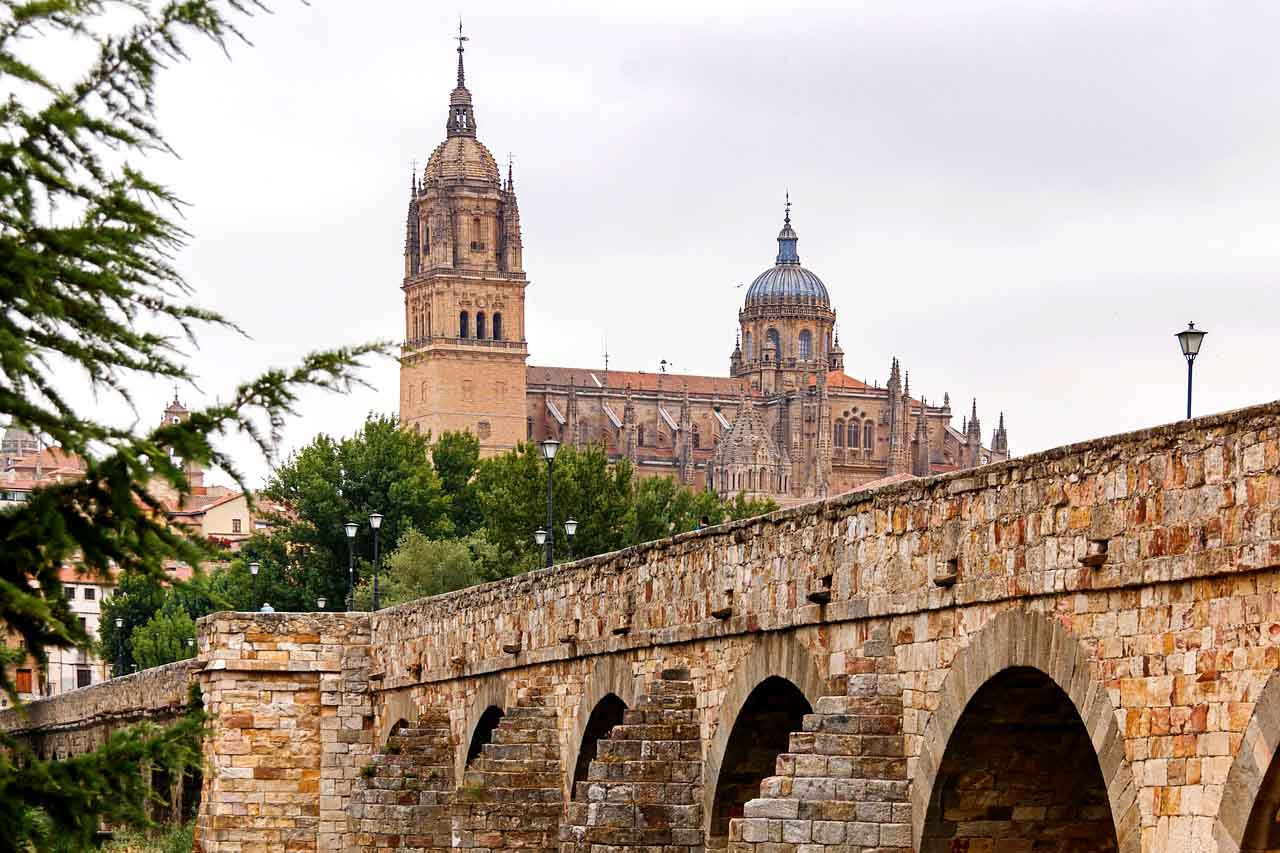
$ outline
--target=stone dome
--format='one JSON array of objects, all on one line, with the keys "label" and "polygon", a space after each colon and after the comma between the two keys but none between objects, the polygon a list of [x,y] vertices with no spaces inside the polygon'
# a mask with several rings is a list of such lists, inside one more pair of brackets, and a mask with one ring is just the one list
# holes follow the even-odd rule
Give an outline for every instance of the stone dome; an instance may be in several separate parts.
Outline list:
[{"label": "stone dome", "polygon": [[454,179],[471,179],[487,181],[499,186],[501,182],[499,168],[494,157],[486,147],[472,136],[450,136],[433,151],[425,168],[423,177],[425,182]]},{"label": "stone dome", "polygon": [[817,275],[801,266],[796,247],[798,238],[791,225],[789,213],[790,205],[788,201],[783,227],[778,236],[779,251],[774,266],[761,273],[749,287],[746,297],[746,305],[751,306],[785,302],[817,305],[829,308],[830,300],[826,287]]}]

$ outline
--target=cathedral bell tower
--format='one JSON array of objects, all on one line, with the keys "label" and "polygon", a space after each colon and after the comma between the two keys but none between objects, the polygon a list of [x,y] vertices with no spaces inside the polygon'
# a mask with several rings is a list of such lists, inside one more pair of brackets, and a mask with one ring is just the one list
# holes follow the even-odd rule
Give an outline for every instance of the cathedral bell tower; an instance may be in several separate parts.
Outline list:
[{"label": "cathedral bell tower", "polygon": [[477,437],[485,455],[503,452],[526,438],[525,409],[527,343],[524,322],[525,279],[519,216],[510,164],[505,182],[491,153],[477,138],[472,95],[466,87],[463,60],[466,39],[459,28],[457,83],[450,95],[445,140],[433,150],[422,173],[412,175],[406,224],[404,277],[405,339],[401,353],[400,421],[437,437],[444,431],[468,431]]}]

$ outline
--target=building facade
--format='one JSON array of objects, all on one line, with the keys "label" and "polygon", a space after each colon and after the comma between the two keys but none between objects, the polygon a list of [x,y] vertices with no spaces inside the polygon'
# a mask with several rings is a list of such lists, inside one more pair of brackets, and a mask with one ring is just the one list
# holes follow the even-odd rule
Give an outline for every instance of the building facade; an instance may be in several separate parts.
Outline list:
[{"label": "building facade", "polygon": [[400,394],[401,422],[432,433],[466,430],[476,435],[486,456],[513,449],[519,442],[553,437],[572,445],[601,444],[613,459],[629,459],[641,476],[665,475],[722,493],[769,496],[785,505],[836,494],[889,477],[924,476],[1009,458],[1003,413],[988,445],[984,445],[976,400],[957,431],[948,394],[931,403],[911,394],[909,376],[896,358],[890,359],[886,381],[868,384],[846,374],[829,292],[821,279],[801,264],[788,198],[774,263],[754,280],[738,314],[738,332],[726,376],[631,372],[599,367],[554,367],[529,364],[524,322],[526,280],[518,208],[510,165],[504,181],[495,159],[477,137],[472,95],[466,87],[460,38],[456,86],[450,96],[445,138],[411,180],[404,248],[405,341],[402,348]]}]

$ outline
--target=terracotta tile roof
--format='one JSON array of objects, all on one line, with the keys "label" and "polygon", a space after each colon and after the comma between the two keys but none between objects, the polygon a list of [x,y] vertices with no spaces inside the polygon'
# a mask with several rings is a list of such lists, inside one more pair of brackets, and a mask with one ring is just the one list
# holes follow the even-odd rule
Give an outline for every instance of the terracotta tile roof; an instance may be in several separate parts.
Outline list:
[{"label": "terracotta tile roof", "polygon": [[623,391],[629,385],[634,393],[650,393],[660,391],[674,395],[682,394],[686,385],[691,394],[702,396],[716,396],[726,399],[736,398],[746,381],[724,377],[669,373],[656,373],[564,367],[529,365],[526,369],[527,385],[544,385],[569,386],[571,378],[578,388],[597,390],[605,386],[614,391]]},{"label": "terracotta tile roof", "polygon": [[84,470],[86,465],[83,459],[75,454],[69,453],[58,447],[50,447],[41,450],[38,454],[34,453],[15,458],[8,467],[12,469],[35,469],[37,462],[37,457],[42,471],[50,471],[58,469]]},{"label": "terracotta tile roof", "polygon": [[[843,388],[853,390],[876,390],[872,386],[851,377],[841,371],[832,371],[827,374],[827,384],[829,389]],[[811,377],[809,381],[810,386],[815,386],[817,381],[816,377]]]}]

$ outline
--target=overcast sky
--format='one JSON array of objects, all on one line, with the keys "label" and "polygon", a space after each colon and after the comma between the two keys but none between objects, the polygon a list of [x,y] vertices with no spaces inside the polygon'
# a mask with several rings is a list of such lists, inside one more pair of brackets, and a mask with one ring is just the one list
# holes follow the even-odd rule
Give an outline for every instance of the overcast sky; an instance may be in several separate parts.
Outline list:
[{"label": "overcast sky", "polygon": [[[501,162],[513,152],[524,234],[531,364],[598,365],[606,336],[612,367],[654,371],[665,357],[679,372],[725,374],[743,288],[773,260],[785,189],[790,188],[802,262],[826,282],[837,314],[848,374],[883,384],[893,355],[910,371],[913,392],[937,401],[950,391],[957,425],[976,395],[985,439],[1004,410],[1014,454],[1177,419],[1184,405],[1185,368],[1173,334],[1191,320],[1210,331],[1196,367],[1197,413],[1276,399],[1280,261],[1280,6],[1272,2],[1108,2],[534,3],[467,2],[467,81],[475,100],[479,137]],[[187,224],[196,237],[180,261],[201,301],[238,319],[253,339],[207,332],[193,361],[210,397],[268,366],[292,363],[307,350],[402,335],[402,248],[410,160],[422,162],[443,138],[458,9],[435,2],[285,3],[245,26],[255,46],[235,48],[230,61],[209,47],[163,78],[159,116],[182,160],[157,160],[153,168],[192,204]],[[375,389],[344,398],[310,396],[286,436],[294,448],[318,433],[349,434],[369,411],[395,411],[398,367],[389,360],[368,373]],[[142,391],[158,408],[171,390],[155,385]]]}]

